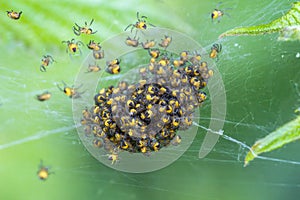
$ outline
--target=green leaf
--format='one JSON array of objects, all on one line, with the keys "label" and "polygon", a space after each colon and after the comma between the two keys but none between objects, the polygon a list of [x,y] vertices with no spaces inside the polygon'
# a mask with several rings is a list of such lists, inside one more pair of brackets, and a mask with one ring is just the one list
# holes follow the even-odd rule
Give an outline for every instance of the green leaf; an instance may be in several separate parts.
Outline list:
[{"label": "green leaf", "polygon": [[279,41],[293,41],[300,40],[300,25],[296,25],[298,26],[290,26],[286,27],[280,31],[280,34],[278,38]]},{"label": "green leaf", "polygon": [[300,116],[297,117],[297,118],[287,123],[280,127],[276,130],[268,135],[266,137],[259,140],[252,146],[250,151],[247,154],[244,161],[244,166],[245,166],[252,160],[260,154],[262,153],[271,151],[279,148],[286,144],[290,143],[296,140],[300,139]]},{"label": "green leaf", "polygon": [[299,29],[300,28],[296,29],[297,33],[295,38],[293,32],[295,32],[294,28],[288,28],[291,27],[300,25],[300,2],[294,2],[292,8],[284,15],[282,17],[275,20],[267,24],[245,27],[238,27],[225,32],[220,35],[219,38],[225,37],[228,36],[251,35],[256,35],[270,33],[281,32],[280,40],[290,40],[288,39],[282,39],[287,37],[285,37],[286,34],[288,38],[290,34],[292,39],[292,40],[297,39],[299,40]]}]

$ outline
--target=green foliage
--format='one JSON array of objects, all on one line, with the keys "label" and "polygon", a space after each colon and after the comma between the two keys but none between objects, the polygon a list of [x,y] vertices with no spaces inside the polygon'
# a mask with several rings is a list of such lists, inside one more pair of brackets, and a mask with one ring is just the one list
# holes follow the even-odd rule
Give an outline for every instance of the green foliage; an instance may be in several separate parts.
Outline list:
[{"label": "green foliage", "polygon": [[286,14],[279,18],[267,24],[245,27],[238,27],[225,32],[220,35],[219,38],[222,38],[228,36],[249,35],[257,35],[262,34],[279,32],[281,33],[280,38],[288,38],[286,39],[280,39],[283,40],[299,40],[299,28],[295,29],[289,27],[300,25],[300,2],[295,2],[292,7]]},{"label": "green foliage", "polygon": [[245,166],[252,160],[260,154],[263,153],[271,151],[279,148],[287,144],[297,140],[300,139],[300,116],[295,119],[287,123],[280,127],[276,130],[268,135],[266,137],[259,140],[251,147],[251,151],[248,152],[245,158],[244,164]]}]

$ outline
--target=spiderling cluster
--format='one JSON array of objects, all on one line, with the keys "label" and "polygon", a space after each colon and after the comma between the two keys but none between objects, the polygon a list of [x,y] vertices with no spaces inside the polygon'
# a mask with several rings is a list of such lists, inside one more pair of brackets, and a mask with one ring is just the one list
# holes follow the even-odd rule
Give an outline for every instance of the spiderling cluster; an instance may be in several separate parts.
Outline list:
[{"label": "spiderling cluster", "polygon": [[[151,58],[148,64],[138,68],[137,71],[139,81],[132,83],[128,81],[121,81],[115,86],[100,89],[98,93],[94,96],[95,104],[91,109],[87,108],[83,110],[83,116],[81,123],[85,128],[86,135],[94,137],[93,143],[96,148],[104,147],[113,163],[117,161],[118,152],[123,151],[127,151],[133,153],[142,153],[149,156],[153,151],[157,151],[171,144],[178,145],[181,141],[181,137],[176,132],[180,130],[187,130],[192,124],[193,114],[206,98],[206,95],[203,89],[207,84],[208,79],[213,75],[213,71],[208,68],[207,62],[201,60],[201,57],[196,52],[190,54],[187,50],[176,55],[165,52],[153,57],[149,52]],[[179,65],[175,65],[175,61],[181,61]]]}]

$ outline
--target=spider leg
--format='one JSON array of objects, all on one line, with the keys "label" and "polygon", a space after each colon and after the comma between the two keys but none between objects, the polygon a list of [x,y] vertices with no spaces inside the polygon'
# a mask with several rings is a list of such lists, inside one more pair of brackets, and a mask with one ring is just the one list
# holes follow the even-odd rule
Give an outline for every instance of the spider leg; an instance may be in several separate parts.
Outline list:
[{"label": "spider leg", "polygon": [[42,168],[43,166],[43,160],[40,160],[39,168]]},{"label": "spider leg", "polygon": [[79,36],[80,35],[80,31],[73,26],[73,31],[75,35]]},{"label": "spider leg", "polygon": [[94,21],[94,19],[92,19],[90,23],[90,27]]},{"label": "spider leg", "polygon": [[[136,30],[134,37],[134,39],[137,35],[138,30]],[[131,32],[132,32],[132,31],[131,30]]]},{"label": "spider leg", "polygon": [[74,87],[75,90],[80,89],[83,85],[83,83],[82,83],[77,87],[76,88]]},{"label": "spider leg", "polygon": [[84,43],[81,41],[77,41],[77,43],[75,44],[82,46],[84,46]]},{"label": "spider leg", "polygon": [[74,95],[70,96],[70,98],[75,99],[80,98],[81,97],[80,93],[75,93]]},{"label": "spider leg", "polygon": [[62,79],[62,82],[65,88],[66,86],[67,88],[67,85]]},{"label": "spider leg", "polygon": [[231,17],[231,15],[225,12],[222,14],[225,15],[229,17]]},{"label": "spider leg", "polygon": [[56,62],[54,59],[51,55],[47,55],[52,62]]},{"label": "spider leg", "polygon": [[148,23],[150,26],[155,27],[156,27],[156,26],[150,23]]},{"label": "spider leg", "polygon": [[75,22],[75,26],[77,26],[77,30],[78,29],[82,28],[76,23]]},{"label": "spider leg", "polygon": [[79,93],[81,95],[85,93],[87,91],[83,91]]},{"label": "spider leg", "polygon": [[[143,30],[139,31],[142,33],[141,34],[145,35],[144,31]],[[136,30],[138,31],[140,30]]]},{"label": "spider leg", "polygon": [[70,52],[69,51],[69,56],[72,61],[73,59],[73,55],[75,54],[73,54]]},{"label": "spider leg", "polygon": [[133,25],[130,32],[132,33],[132,32],[135,27],[134,25]]},{"label": "spider leg", "polygon": [[87,91],[79,92],[75,91],[77,90],[83,86],[83,84],[82,84],[77,87],[75,88],[74,86],[75,94],[71,97],[75,99],[77,98],[80,98],[82,94],[83,94]]},{"label": "spider leg", "polygon": [[[56,85],[60,91],[64,92],[64,88],[63,90],[57,83]],[[64,82],[63,81],[63,83],[64,83]]]},{"label": "spider leg", "polygon": [[216,4],[216,9],[218,9],[223,2],[218,2],[217,6]]},{"label": "spider leg", "polygon": [[48,175],[53,174],[55,174],[55,172],[49,172],[48,170]]},{"label": "spider leg", "polygon": [[224,8],[221,10],[225,11],[228,10],[232,10],[234,8]]},{"label": "spider leg", "polygon": [[134,24],[130,24],[123,30],[126,31],[130,26],[134,26]]},{"label": "spider leg", "polygon": [[40,71],[42,72],[46,72],[46,68],[42,65],[40,67]]}]

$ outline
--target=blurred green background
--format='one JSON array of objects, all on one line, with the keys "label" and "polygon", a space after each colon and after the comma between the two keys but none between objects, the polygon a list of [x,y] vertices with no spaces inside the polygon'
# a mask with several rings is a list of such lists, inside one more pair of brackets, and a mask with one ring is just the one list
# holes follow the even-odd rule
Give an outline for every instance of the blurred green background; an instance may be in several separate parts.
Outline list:
[{"label": "blurred green background", "polygon": [[[217,66],[222,75],[226,90],[227,100],[227,114],[224,129],[225,133],[249,145],[295,117],[293,110],[299,106],[300,61],[296,55],[300,51],[299,42],[276,42],[277,34],[252,37],[231,37],[218,41],[218,35],[232,27],[266,23],[281,16],[291,7],[291,1],[271,0],[262,1],[258,0],[249,1],[229,0],[222,3],[219,8],[225,10],[230,16],[224,16],[219,24],[210,20],[210,14],[219,1],[179,1],[156,0],[142,1],[106,1],[52,0],[46,1],[24,0],[0,2],[0,122],[0,199],[159,199],[297,199],[300,194],[300,166],[296,164],[263,160],[255,160],[247,167],[243,168],[243,159],[247,150],[232,142],[220,139],[212,152],[204,159],[198,159],[199,147],[204,137],[204,130],[199,130],[195,140],[187,152],[178,160],[171,165],[159,171],[143,174],[132,174],[116,171],[101,164],[86,151],[77,134],[72,116],[71,100],[58,90],[55,84],[63,80],[71,86],[82,62],[89,51],[84,46],[82,56],[71,59],[65,51],[66,46],[60,41],[76,38],[86,43],[91,39],[102,41],[122,32],[126,26],[136,20],[136,12],[146,15],[151,23],[187,34],[209,50],[213,43],[222,43],[223,47]],[[293,143],[283,148],[267,154],[265,156],[279,159],[300,161],[299,143]],[[80,25],[95,18],[92,28],[99,31],[91,37],[84,35],[78,37],[74,35],[71,28],[76,21]],[[45,182],[39,180],[36,174],[41,159],[54,173]],[[57,62],[50,66],[45,74],[39,71],[41,57],[46,54],[52,55]],[[46,90],[50,91],[53,96],[49,101],[39,102],[34,97]],[[20,20],[11,20],[6,15],[6,10],[24,11]],[[209,126],[209,114],[204,106],[201,112],[201,124]]]}]

